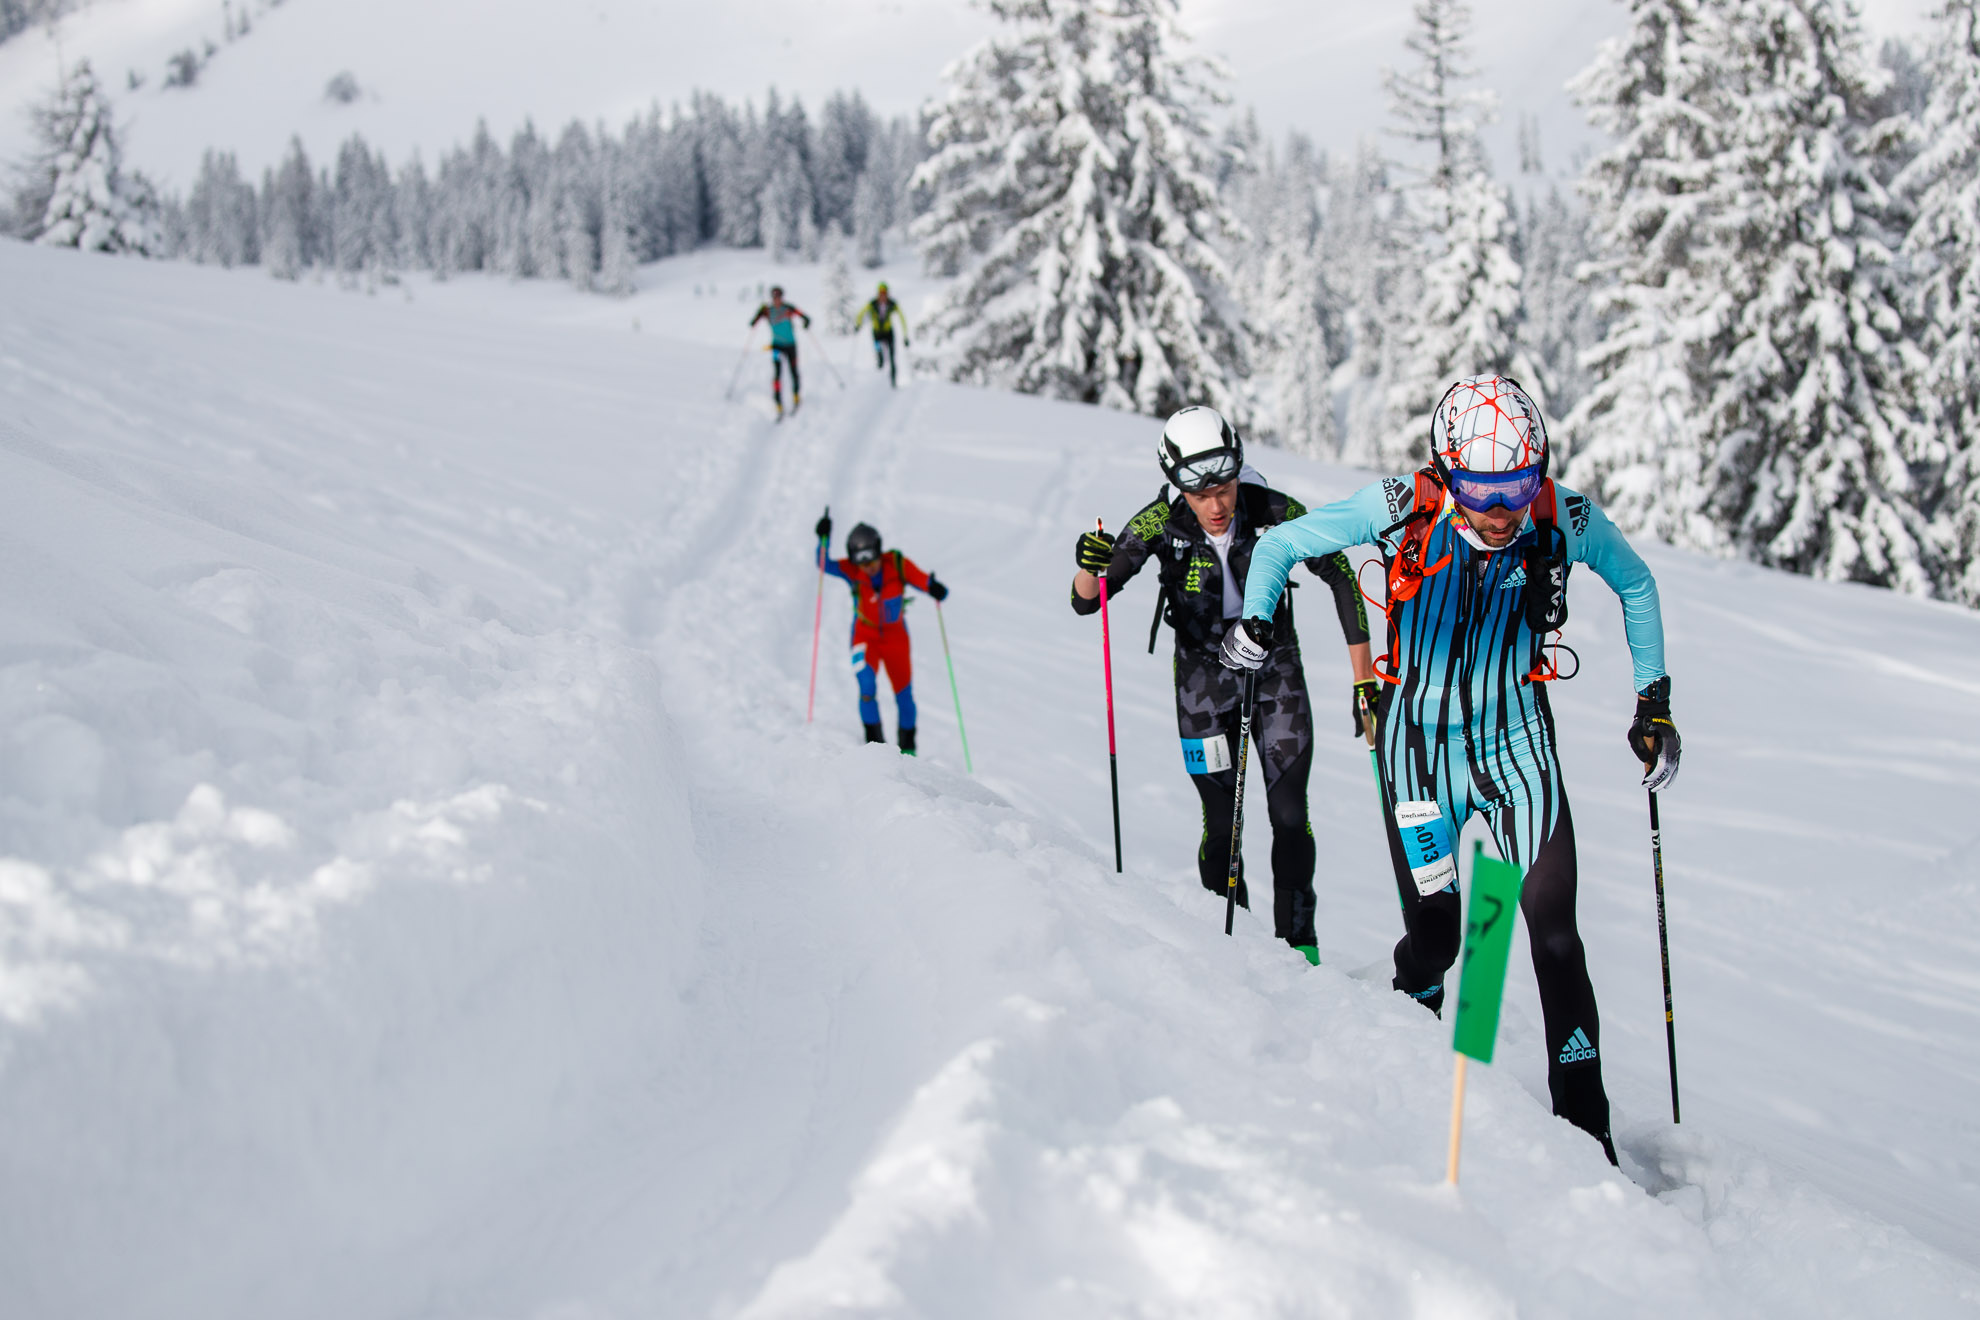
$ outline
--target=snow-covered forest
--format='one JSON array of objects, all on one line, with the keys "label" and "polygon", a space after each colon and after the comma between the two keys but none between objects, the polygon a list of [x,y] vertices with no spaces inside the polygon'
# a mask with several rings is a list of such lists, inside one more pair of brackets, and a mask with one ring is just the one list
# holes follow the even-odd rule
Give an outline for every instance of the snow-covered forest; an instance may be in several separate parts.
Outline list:
[{"label": "snow-covered forest", "polygon": [[355,136],[329,161],[312,161],[299,142],[256,182],[216,148],[185,196],[165,196],[119,168],[109,99],[83,62],[39,115],[43,148],[16,197],[11,226],[21,237],[225,265],[260,264],[282,279],[317,270],[370,289],[410,271],[557,278],[609,295],[631,291],[636,266],[709,243],[872,267],[892,234],[953,282],[930,313],[929,367],[952,378],[1152,414],[1204,400],[1235,414],[1255,437],[1304,453],[1390,470],[1418,462],[1429,408],[1450,378],[1488,369],[1521,378],[1552,418],[1561,474],[1592,491],[1627,529],[1796,571],[1980,603],[1980,368],[1968,322],[1980,265],[1980,45],[1972,0],[1944,0],[1930,49],[1871,44],[1846,0],[1634,0],[1627,34],[1595,53],[1572,90],[1612,145],[1587,164],[1576,193],[1496,174],[1479,134],[1495,112],[1471,59],[1471,14],[1462,0],[1416,0],[1409,37],[1388,73],[1390,131],[1355,144],[1267,138],[1232,93],[1228,71],[1193,45],[1173,0],[990,0],[1000,32],[950,66],[946,90],[915,118],[882,119],[851,89],[812,109],[771,92],[760,107],[700,93],[617,126],[577,123],[498,141],[484,127],[433,163],[389,160]]}]

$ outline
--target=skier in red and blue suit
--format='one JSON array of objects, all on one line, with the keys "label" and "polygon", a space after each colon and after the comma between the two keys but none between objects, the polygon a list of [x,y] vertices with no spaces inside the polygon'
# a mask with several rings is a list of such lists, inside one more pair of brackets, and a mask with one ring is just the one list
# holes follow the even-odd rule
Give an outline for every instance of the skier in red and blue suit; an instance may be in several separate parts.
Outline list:
[{"label": "skier in red and blue suit", "polygon": [[850,635],[851,657],[859,685],[859,708],[867,742],[885,742],[877,698],[878,673],[883,666],[896,696],[899,750],[905,755],[916,754],[916,707],[913,696],[910,637],[903,617],[906,587],[913,586],[939,601],[947,598],[948,588],[897,550],[883,554],[879,532],[862,522],[847,534],[847,559],[828,558],[831,518],[823,517],[816,525],[817,553],[824,572],[847,583],[853,597],[854,619]]}]

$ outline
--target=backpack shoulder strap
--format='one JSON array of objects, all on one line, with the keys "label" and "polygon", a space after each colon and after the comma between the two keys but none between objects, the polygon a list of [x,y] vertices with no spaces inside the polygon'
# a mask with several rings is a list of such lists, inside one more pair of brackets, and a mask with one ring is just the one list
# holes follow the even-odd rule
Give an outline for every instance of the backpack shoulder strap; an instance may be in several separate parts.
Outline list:
[{"label": "backpack shoulder strap", "polygon": [[1551,531],[1556,524],[1556,502],[1554,481],[1549,477],[1542,482],[1542,487],[1531,508],[1531,515],[1536,525],[1545,532]]},{"label": "backpack shoulder strap", "polygon": [[1442,512],[1444,498],[1444,486],[1434,467],[1427,466],[1415,472],[1412,504],[1409,512],[1381,532],[1378,538],[1384,541],[1396,532],[1420,521],[1431,522]]}]

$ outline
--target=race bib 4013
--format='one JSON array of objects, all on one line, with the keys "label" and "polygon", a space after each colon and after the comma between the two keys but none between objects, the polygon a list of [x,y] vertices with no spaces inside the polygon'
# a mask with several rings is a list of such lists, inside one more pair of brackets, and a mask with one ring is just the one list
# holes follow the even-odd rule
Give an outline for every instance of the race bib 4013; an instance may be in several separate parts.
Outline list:
[{"label": "race bib 4013", "polygon": [[1458,876],[1449,824],[1437,803],[1430,801],[1406,801],[1397,803],[1395,815],[1397,829],[1414,882],[1421,896],[1427,896],[1453,885]]}]

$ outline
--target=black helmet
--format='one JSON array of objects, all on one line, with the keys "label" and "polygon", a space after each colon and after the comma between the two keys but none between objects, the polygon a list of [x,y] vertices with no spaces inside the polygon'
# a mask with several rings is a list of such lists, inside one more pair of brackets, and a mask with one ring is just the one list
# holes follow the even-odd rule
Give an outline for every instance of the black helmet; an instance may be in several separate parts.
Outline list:
[{"label": "black helmet", "polygon": [[862,522],[858,524],[847,534],[846,545],[849,557],[857,564],[870,564],[880,557],[882,546],[881,537],[875,528]]},{"label": "black helmet", "polygon": [[1196,494],[1237,479],[1243,468],[1242,441],[1228,422],[1213,408],[1193,405],[1175,412],[1166,422],[1158,448],[1158,459],[1166,478],[1180,490]]}]

